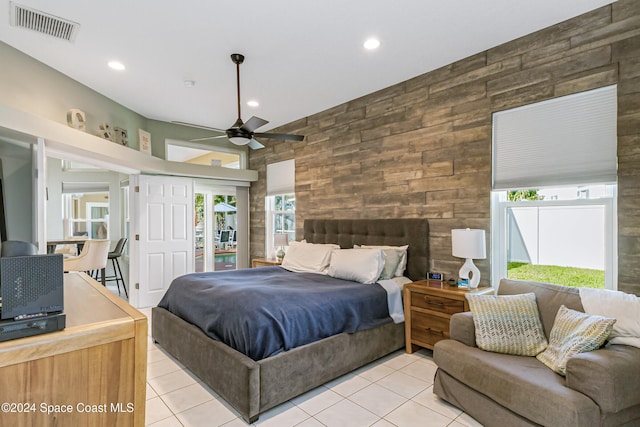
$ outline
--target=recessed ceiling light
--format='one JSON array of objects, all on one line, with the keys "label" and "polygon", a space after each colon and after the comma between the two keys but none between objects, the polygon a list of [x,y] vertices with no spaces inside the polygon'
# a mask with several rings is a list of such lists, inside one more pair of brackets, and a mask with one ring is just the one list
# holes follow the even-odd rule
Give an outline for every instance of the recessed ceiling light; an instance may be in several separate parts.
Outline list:
[{"label": "recessed ceiling light", "polygon": [[108,61],[108,66],[113,69],[118,71],[122,71],[125,70],[125,65],[118,61],[110,61],[109,63]]},{"label": "recessed ceiling light", "polygon": [[379,40],[374,38],[370,38],[365,41],[363,45],[366,49],[371,50],[376,49],[380,46],[380,42]]},{"label": "recessed ceiling light", "polygon": [[194,80],[184,80],[184,82],[183,82],[186,87],[194,87],[196,83]]},{"label": "recessed ceiling light", "polygon": [[249,100],[247,103],[248,106],[253,107],[257,107],[259,106],[259,102],[256,100]]}]

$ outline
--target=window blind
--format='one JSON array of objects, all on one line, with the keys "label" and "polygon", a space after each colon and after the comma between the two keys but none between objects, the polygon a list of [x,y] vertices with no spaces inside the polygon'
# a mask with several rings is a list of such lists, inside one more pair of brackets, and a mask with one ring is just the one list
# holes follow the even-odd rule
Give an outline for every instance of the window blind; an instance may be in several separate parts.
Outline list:
[{"label": "window blind", "polygon": [[295,193],[295,159],[285,161],[269,164],[267,166],[267,196],[271,196],[281,194]]},{"label": "window blind", "polygon": [[553,186],[617,182],[617,86],[608,86],[508,110],[493,113],[493,151],[492,156],[493,190],[537,188]]}]

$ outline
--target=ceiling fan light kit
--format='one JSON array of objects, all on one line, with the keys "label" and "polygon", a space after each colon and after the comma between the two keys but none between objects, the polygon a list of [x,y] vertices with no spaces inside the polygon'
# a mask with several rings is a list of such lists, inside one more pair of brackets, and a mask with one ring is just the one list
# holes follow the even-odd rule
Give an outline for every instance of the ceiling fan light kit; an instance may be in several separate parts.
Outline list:
[{"label": "ceiling fan light kit", "polygon": [[[270,122],[255,116],[251,117],[245,124],[241,118],[240,83],[240,66],[244,61],[245,57],[241,54],[235,53],[230,56],[232,61],[236,65],[237,85],[237,107],[238,117],[235,123],[229,128],[224,130],[202,126],[181,122],[173,122],[175,123],[192,127],[220,132],[223,132],[232,144],[242,146],[247,145],[253,149],[258,149],[265,146],[254,138],[255,136],[269,138],[294,141],[303,141],[304,135],[281,134],[269,133],[257,133],[253,131]],[[219,138],[223,135],[192,139],[189,141],[200,141]]]},{"label": "ceiling fan light kit", "polygon": [[243,137],[228,137],[229,141],[236,145],[243,146],[243,145],[247,145],[250,141],[251,140]]}]

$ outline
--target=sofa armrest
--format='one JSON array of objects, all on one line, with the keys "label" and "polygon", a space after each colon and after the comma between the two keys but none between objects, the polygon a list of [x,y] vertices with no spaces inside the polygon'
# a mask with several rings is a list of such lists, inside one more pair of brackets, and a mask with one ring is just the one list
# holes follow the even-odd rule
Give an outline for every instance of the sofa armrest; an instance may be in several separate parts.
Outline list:
[{"label": "sofa armrest", "polygon": [[476,347],[475,332],[475,326],[473,320],[472,312],[464,312],[453,314],[450,320],[450,338],[458,341],[470,347]]},{"label": "sofa armrest", "polygon": [[614,413],[626,408],[640,404],[640,364],[640,348],[622,345],[610,345],[601,349],[576,355],[568,360],[566,372],[566,382],[567,386],[588,396],[598,404],[603,412]]}]

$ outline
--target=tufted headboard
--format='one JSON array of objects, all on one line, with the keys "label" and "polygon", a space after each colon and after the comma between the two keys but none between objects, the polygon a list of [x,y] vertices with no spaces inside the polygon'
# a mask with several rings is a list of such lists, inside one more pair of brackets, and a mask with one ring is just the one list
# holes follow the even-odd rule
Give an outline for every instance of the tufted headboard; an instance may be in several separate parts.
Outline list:
[{"label": "tufted headboard", "polygon": [[341,248],[351,248],[355,245],[390,245],[395,246],[408,245],[407,264],[406,276],[415,281],[425,279],[429,268],[429,260],[428,239],[429,227],[426,219],[306,219],[304,223],[304,238],[310,243],[330,243],[339,244]]}]

